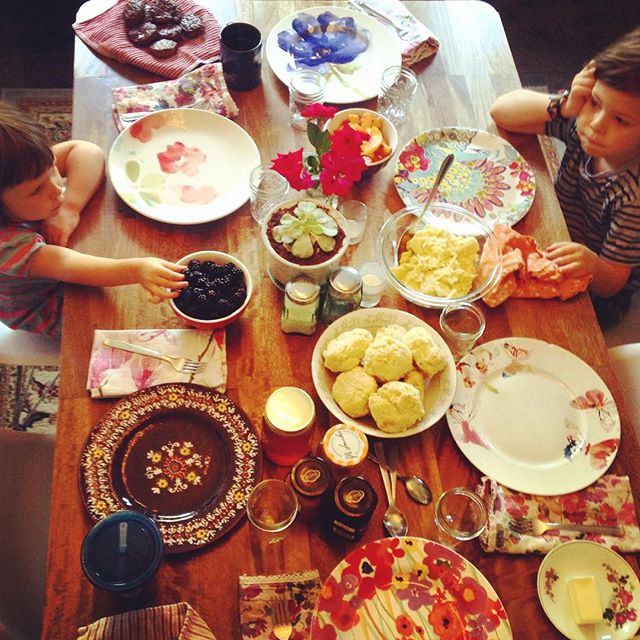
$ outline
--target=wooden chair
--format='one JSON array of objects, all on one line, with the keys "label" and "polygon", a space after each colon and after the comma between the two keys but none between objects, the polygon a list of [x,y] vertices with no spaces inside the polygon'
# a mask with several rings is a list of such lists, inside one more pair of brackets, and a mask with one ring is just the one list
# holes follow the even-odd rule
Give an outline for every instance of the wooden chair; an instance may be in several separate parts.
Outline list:
[{"label": "wooden chair", "polygon": [[44,603],[53,457],[55,436],[40,433],[22,432],[0,427],[0,530],[0,640],[34,640],[40,638]]}]

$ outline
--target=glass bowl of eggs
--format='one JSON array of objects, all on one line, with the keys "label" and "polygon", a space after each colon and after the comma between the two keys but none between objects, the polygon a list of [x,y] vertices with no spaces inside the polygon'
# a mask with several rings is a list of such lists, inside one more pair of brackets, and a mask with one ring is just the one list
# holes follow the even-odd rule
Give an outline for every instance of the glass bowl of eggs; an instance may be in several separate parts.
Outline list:
[{"label": "glass bowl of eggs", "polygon": [[420,205],[409,206],[390,216],[382,226],[377,239],[377,256],[389,283],[406,299],[420,306],[428,308],[442,308],[454,302],[471,302],[484,296],[499,282],[502,274],[501,252],[498,240],[489,225],[474,214],[458,206],[445,203],[434,203],[425,212]]}]

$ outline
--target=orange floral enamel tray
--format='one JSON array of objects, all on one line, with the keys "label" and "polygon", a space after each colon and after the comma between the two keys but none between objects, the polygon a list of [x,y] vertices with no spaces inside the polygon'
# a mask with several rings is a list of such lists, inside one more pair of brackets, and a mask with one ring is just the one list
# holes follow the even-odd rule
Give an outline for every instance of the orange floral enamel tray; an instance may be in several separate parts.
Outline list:
[{"label": "orange floral enamel tray", "polygon": [[232,528],[244,515],[247,495],[259,480],[262,460],[259,440],[247,417],[227,396],[204,386],[176,383],[157,385],[134,393],[120,400],[101,419],[91,431],[81,457],[80,482],[85,504],[92,518],[97,521],[111,513],[125,509],[137,510],[155,518],[163,537],[166,553],[177,553],[209,545]]}]

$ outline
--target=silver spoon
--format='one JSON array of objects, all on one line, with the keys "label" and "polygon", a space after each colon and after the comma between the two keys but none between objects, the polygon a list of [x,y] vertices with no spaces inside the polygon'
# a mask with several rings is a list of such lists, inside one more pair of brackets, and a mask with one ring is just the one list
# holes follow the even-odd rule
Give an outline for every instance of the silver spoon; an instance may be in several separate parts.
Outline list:
[{"label": "silver spoon", "polygon": [[[416,502],[425,505],[432,503],[432,493],[429,487],[423,479],[414,475],[409,476],[398,474],[397,476],[405,485],[406,490],[409,496]],[[378,464],[380,464],[373,455],[368,455],[369,459]],[[388,465],[382,465],[382,466],[388,470]]]},{"label": "silver spoon", "polygon": [[[382,442],[377,442],[374,444],[378,460],[382,460],[384,463],[379,465],[388,502],[388,507],[383,516],[383,524],[388,533],[393,537],[406,536],[408,531],[408,525],[406,517],[395,504],[395,474],[393,470],[394,451],[392,450],[390,454],[390,464],[388,468],[386,464],[384,448]],[[386,476],[387,470],[391,478]],[[397,455],[397,449],[394,454]]]},{"label": "silver spoon", "polygon": [[455,158],[454,154],[449,153],[443,160],[441,164],[437,175],[434,181],[433,185],[426,202],[423,207],[420,218],[423,218],[436,195],[439,187],[441,183],[452,164]]}]

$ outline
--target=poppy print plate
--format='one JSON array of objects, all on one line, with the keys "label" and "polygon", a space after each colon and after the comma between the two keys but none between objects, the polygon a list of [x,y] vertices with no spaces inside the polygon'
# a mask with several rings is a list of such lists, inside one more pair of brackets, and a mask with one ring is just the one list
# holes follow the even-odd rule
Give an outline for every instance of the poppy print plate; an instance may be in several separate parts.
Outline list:
[{"label": "poppy print plate", "polygon": [[[631,566],[618,554],[604,546],[590,541],[571,541],[560,545],[546,555],[539,568],[537,578],[537,588],[539,599],[546,614],[555,627],[570,640],[589,640],[608,637],[612,640],[625,640],[634,637],[640,626],[640,583]],[[574,617],[568,589],[571,578],[593,576],[601,607],[602,620],[594,624],[578,625]]]},{"label": "poppy print plate", "polygon": [[365,638],[394,638],[442,640],[471,637],[481,640],[508,640],[513,637],[509,621],[500,599],[488,581],[477,568],[453,550],[432,541],[414,537],[402,537],[378,540],[364,545],[350,553],[330,574],[323,586],[314,611],[311,628],[311,640],[361,640]]},{"label": "poppy print plate", "polygon": [[448,154],[453,153],[456,158],[442,181],[434,200],[457,205],[477,215],[492,227],[498,223],[511,226],[525,216],[533,201],[535,193],[535,180],[533,170],[512,145],[502,138],[487,132],[473,129],[450,127],[423,132],[407,143],[398,156],[394,181],[400,197],[407,206],[423,204],[427,200],[442,161]]},{"label": "poppy print plate", "polygon": [[259,440],[250,422],[226,395],[198,385],[175,383],[157,385],[134,393],[118,401],[101,419],[91,431],[81,457],[80,481],[84,502],[92,518],[97,521],[114,512],[125,509],[140,511],[153,516],[160,528],[166,553],[177,553],[209,545],[234,526],[244,514],[247,495],[259,480],[262,460]]},{"label": "poppy print plate", "polygon": [[457,378],[455,395],[446,415],[451,434],[463,453],[480,471],[513,490],[538,495],[562,495],[585,488],[603,475],[615,458],[620,442],[620,421],[618,411],[611,393],[601,378],[581,359],[561,347],[534,339],[511,337],[479,345],[456,364]]},{"label": "poppy print plate", "polygon": [[308,7],[290,14],[275,25],[269,34],[265,45],[266,57],[274,73],[287,86],[291,76],[298,69],[312,69],[322,74],[326,80],[324,101],[333,104],[347,104],[358,103],[377,96],[383,70],[390,66],[401,65],[401,49],[396,36],[373,18],[358,11],[332,6]]},{"label": "poppy print plate", "polygon": [[261,160],[255,143],[245,130],[227,118],[204,110],[176,108],[159,111],[142,118],[120,133],[111,148],[107,164],[110,179],[118,195],[131,208],[149,218],[171,224],[187,225],[203,223],[221,218],[235,211],[249,199],[249,173]]}]

